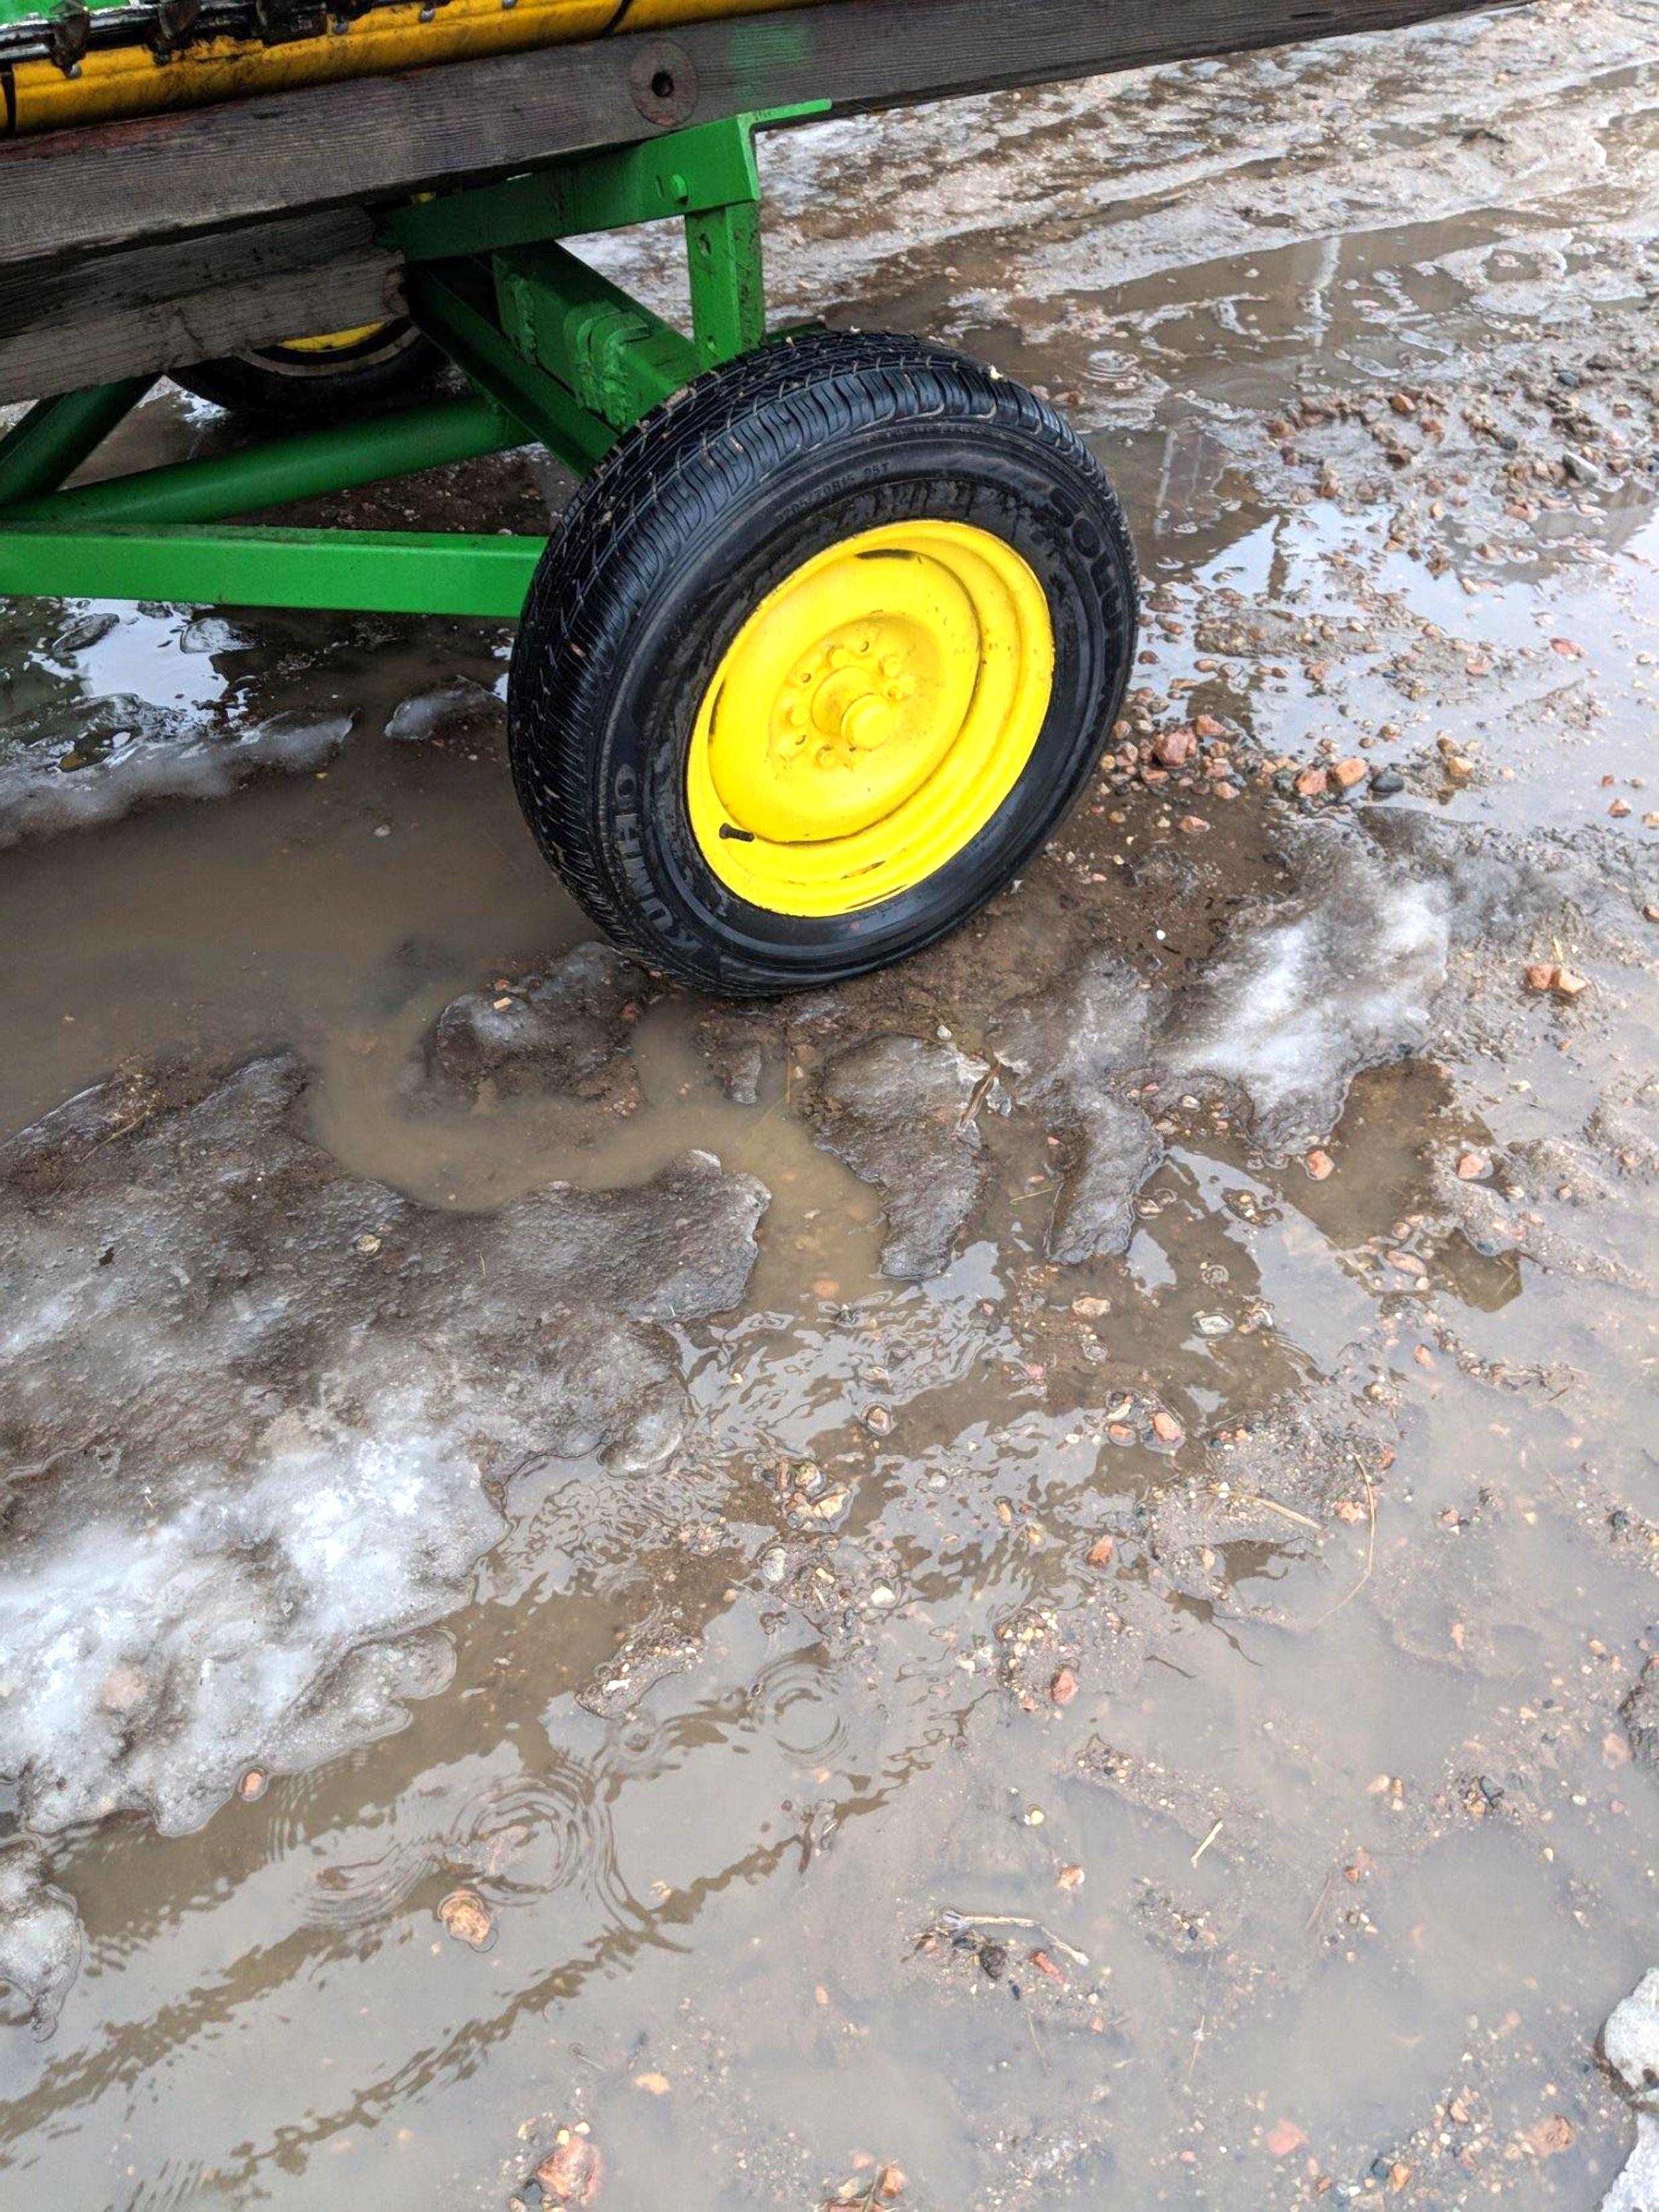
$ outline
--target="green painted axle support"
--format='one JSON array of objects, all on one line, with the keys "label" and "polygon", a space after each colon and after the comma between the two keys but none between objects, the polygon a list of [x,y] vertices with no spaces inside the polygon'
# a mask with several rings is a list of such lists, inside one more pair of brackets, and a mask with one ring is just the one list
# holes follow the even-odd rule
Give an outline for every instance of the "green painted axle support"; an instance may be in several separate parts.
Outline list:
[{"label": "green painted axle support", "polygon": [[[467,377],[469,394],[234,451],[62,489],[155,381],[135,378],[40,403],[0,442],[0,596],[76,596],[517,617],[545,540],[540,537],[216,526],[240,517],[488,453],[539,443],[580,475],[591,472],[631,424],[702,371],[759,346],[766,337],[755,131],[765,125],[823,111],[819,106],[750,114],[670,134],[648,143],[572,156],[528,174],[410,203],[381,216],[383,235],[404,255],[408,313]],[[690,337],[665,323],[559,243],[562,239],[670,217],[684,222],[691,313]]]}]

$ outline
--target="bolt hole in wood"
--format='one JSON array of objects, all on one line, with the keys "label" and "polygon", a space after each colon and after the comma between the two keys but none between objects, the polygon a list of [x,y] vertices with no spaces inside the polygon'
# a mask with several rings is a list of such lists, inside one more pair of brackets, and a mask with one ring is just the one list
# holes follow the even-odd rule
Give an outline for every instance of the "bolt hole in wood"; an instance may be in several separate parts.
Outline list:
[{"label": "bolt hole in wood", "polygon": [[655,41],[635,53],[629,67],[630,92],[636,109],[651,125],[665,129],[689,122],[696,108],[699,94],[697,73],[690,53],[673,41]]}]

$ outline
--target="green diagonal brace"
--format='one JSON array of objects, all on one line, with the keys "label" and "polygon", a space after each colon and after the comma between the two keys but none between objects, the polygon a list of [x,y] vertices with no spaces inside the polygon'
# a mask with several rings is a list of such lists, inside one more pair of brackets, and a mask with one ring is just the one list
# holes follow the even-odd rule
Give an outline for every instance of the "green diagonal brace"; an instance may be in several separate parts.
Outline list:
[{"label": "green diagonal brace", "polygon": [[0,506],[52,492],[81,464],[143,397],[155,380],[149,375],[81,390],[39,403],[0,441]]},{"label": "green diagonal brace", "polygon": [[546,373],[528,348],[515,344],[477,291],[470,267],[410,271],[405,287],[410,313],[422,329],[436,341],[486,398],[522,423],[527,432],[580,476],[591,472],[615,441],[615,427],[584,404],[570,384]]},{"label": "green diagonal brace", "polygon": [[134,472],[0,509],[0,528],[13,522],[50,520],[72,526],[200,523],[223,519],[516,447],[527,441],[529,433],[487,399],[468,397],[443,400],[362,422],[343,422],[234,452]]}]

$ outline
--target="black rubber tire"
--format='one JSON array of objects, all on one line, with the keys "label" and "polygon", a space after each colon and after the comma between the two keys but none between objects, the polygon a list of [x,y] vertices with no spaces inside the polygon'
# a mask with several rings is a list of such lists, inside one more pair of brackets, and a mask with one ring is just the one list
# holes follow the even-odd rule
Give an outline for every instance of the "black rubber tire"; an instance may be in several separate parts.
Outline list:
[{"label": "black rubber tire", "polygon": [[[1118,712],[1133,656],[1136,588],[1133,549],[1121,511],[1103,472],[1066,423],[1028,391],[960,355],[908,337],[821,332],[778,343],[705,376],[639,423],[574,498],[533,578],[518,633],[509,684],[509,746],[518,797],[540,848],[594,921],[653,969],[726,994],[762,995],[845,979],[909,956],[975,912],[1028,863],[1088,781]],[[775,584],[826,545],[871,526],[921,518],[962,520],[994,532],[1022,553],[1047,592],[1057,653],[1052,700],[1030,765],[994,817],[967,846],[921,884],[857,913],[820,920],[783,917],[743,901],[709,871],[690,831],[684,766],[699,702],[743,619]]]},{"label": "black rubber tire", "polygon": [[416,397],[432,384],[445,362],[441,351],[404,318],[390,320],[349,349],[314,355],[278,345],[244,356],[219,359],[171,372],[176,384],[244,420],[292,424],[342,418]]}]

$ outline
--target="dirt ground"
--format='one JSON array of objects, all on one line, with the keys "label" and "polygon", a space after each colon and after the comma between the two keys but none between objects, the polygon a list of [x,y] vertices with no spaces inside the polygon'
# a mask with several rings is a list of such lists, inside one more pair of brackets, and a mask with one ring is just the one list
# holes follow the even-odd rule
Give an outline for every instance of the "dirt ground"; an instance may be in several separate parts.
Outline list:
[{"label": "dirt ground", "polygon": [[[1650,2207],[1659,2199],[1659,1990],[1601,2047],[1607,2015],[1659,1960],[1659,11],[1650,0],[1548,0],[1491,19],[824,125],[765,142],[775,312],[951,339],[1066,405],[1122,489],[1147,581],[1140,665],[1098,784],[1038,866],[971,927],[898,973],[763,1011],[700,1002],[596,944],[518,821],[502,757],[506,633],[488,624],[40,603],[0,609],[0,2204],[72,2212],[598,2205],[605,2212],[1142,2206]],[[356,495],[319,518],[535,528],[564,480],[521,458]],[[211,447],[223,425],[167,386],[121,433],[122,465]],[[677,297],[666,236],[595,249],[661,306]]]}]

